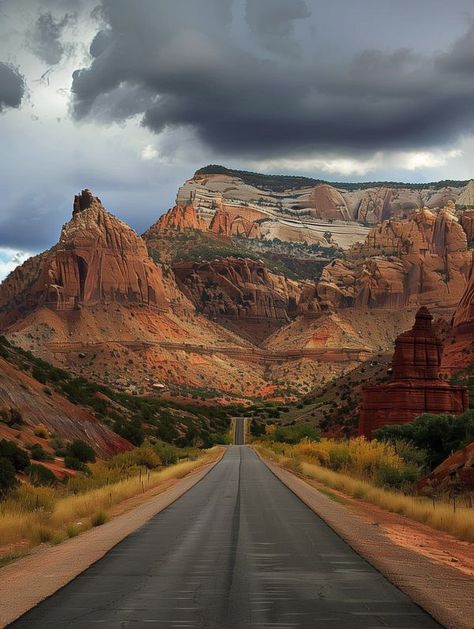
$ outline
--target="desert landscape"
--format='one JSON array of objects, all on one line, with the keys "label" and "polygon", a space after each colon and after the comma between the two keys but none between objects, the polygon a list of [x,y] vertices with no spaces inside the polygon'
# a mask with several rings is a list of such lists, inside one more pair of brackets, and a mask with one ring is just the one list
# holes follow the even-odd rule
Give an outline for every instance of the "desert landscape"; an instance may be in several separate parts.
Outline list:
[{"label": "desert landscape", "polygon": [[38,629],[106,627],[175,627],[199,629],[340,629],[387,627],[473,629],[474,569],[474,153],[470,77],[474,55],[474,15],[470,0],[456,0],[450,6],[423,2],[402,8],[388,1],[326,4],[313,0],[214,0],[128,3],[123,0],[4,0],[0,2],[0,306],[0,583],[0,627]]}]

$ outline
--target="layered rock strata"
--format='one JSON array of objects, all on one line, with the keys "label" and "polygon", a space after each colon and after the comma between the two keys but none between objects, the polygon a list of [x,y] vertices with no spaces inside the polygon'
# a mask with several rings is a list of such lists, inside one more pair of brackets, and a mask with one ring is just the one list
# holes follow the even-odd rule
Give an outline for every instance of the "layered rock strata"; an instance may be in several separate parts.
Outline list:
[{"label": "layered rock strata", "polygon": [[316,295],[321,305],[334,308],[351,307],[395,308],[424,305],[431,307],[455,308],[464,293],[473,257],[468,247],[466,234],[454,213],[454,206],[450,204],[438,213],[426,209],[415,211],[410,218],[386,221],[371,230],[364,244],[353,248],[345,260],[336,259],[326,266],[315,289]]},{"label": "layered rock strata", "polygon": [[300,295],[301,289],[298,283],[281,276],[269,272],[263,263],[249,259],[233,258],[227,258],[204,262],[180,262],[173,265],[175,275],[182,290],[192,301],[198,310],[210,317],[225,317],[235,319],[273,319],[285,322],[296,313],[296,305]]},{"label": "layered rock strata", "polygon": [[413,328],[399,336],[395,342],[395,351],[392,361],[392,381],[386,384],[364,387],[362,391],[362,399],[359,411],[359,434],[370,438],[374,430],[389,424],[398,424],[411,422],[418,416],[424,413],[448,414],[459,415],[468,409],[468,392],[466,387],[451,385],[441,379],[442,342],[436,337],[432,327],[432,316],[426,308],[422,307],[417,313]]},{"label": "layered rock strata", "polygon": [[75,197],[72,218],[63,228],[58,244],[49,251],[26,262],[12,273],[0,286],[0,322],[8,323],[15,318],[15,311],[19,316],[38,306],[47,305],[56,310],[70,310],[99,303],[143,304],[160,308],[166,308],[166,302],[161,272],[148,255],[145,243],[130,227],[106,211],[98,198],[93,197],[90,191],[86,190]]}]

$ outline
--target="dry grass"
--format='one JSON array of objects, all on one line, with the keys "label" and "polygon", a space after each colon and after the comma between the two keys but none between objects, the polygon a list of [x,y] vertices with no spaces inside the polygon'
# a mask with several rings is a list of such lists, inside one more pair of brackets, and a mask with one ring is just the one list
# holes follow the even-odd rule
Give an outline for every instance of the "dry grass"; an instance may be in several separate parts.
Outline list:
[{"label": "dry grass", "polygon": [[209,451],[198,459],[179,463],[160,470],[135,476],[81,494],[58,497],[53,488],[35,488],[26,486],[19,491],[15,499],[8,500],[1,505],[0,518],[0,538],[2,546],[14,545],[27,540],[30,546],[46,543],[57,543],[68,537],[72,537],[94,526],[104,523],[108,519],[107,510],[113,506],[127,499],[151,489],[169,480],[181,478],[212,458],[216,451]]},{"label": "dry grass", "polygon": [[297,471],[307,478],[313,479],[326,486],[340,491],[354,498],[361,499],[387,510],[404,516],[437,529],[451,534],[461,540],[474,542],[474,510],[468,507],[458,506],[454,512],[452,503],[438,501],[434,503],[429,499],[422,497],[406,495],[400,492],[377,487],[368,481],[355,478],[344,473],[337,472],[324,468],[319,465],[302,461],[298,462],[295,458],[289,458],[275,452],[268,448],[258,446],[257,449],[266,457],[293,471]]},{"label": "dry grass", "polygon": [[296,444],[270,442],[269,447],[278,454],[284,455],[297,461],[311,463],[367,481],[379,486],[385,487],[408,488],[421,474],[423,453],[403,443],[403,450],[400,450],[400,444],[391,444],[375,440],[368,441],[363,436],[347,440],[323,439],[316,441],[305,439]]}]

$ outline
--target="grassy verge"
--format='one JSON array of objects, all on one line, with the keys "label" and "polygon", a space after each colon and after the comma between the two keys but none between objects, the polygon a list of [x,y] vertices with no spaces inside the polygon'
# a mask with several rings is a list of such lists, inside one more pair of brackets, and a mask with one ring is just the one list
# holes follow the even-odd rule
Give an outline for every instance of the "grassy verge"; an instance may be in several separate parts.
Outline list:
[{"label": "grassy verge", "polygon": [[68,537],[73,537],[88,529],[105,523],[109,518],[107,510],[123,501],[152,489],[172,479],[179,479],[216,457],[216,449],[211,449],[195,460],[184,461],[159,470],[140,473],[107,485],[81,493],[56,498],[53,488],[24,488],[20,490],[14,500],[7,501],[2,505],[0,513],[0,538],[4,551],[5,558],[16,558],[16,553],[12,548],[21,543],[26,544],[30,548],[42,543],[58,544]]},{"label": "grassy verge", "polygon": [[257,445],[255,447],[262,456],[275,462],[291,471],[300,473],[304,477],[315,480],[327,487],[337,490],[354,498],[366,501],[374,505],[445,532],[449,533],[461,540],[474,542],[474,510],[470,508],[459,506],[454,511],[452,503],[440,501],[434,502],[428,498],[406,495],[400,492],[379,487],[365,480],[358,479],[341,472],[332,471],[314,463],[310,463],[282,455],[268,447]]}]

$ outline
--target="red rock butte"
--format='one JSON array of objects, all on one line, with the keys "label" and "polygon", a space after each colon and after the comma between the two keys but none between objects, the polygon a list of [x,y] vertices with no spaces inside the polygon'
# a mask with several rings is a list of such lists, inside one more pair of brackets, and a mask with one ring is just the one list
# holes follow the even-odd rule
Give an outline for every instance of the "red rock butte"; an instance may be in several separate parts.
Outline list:
[{"label": "red rock butte", "polygon": [[441,379],[440,372],[442,353],[442,343],[436,336],[432,328],[432,316],[425,306],[418,310],[413,328],[401,334],[395,341],[395,351],[392,361],[392,379],[390,383],[364,387],[359,412],[359,434],[370,438],[375,430],[388,424],[400,424],[410,422],[423,413],[447,414],[459,415],[468,409],[468,390],[464,387],[451,385]]}]

